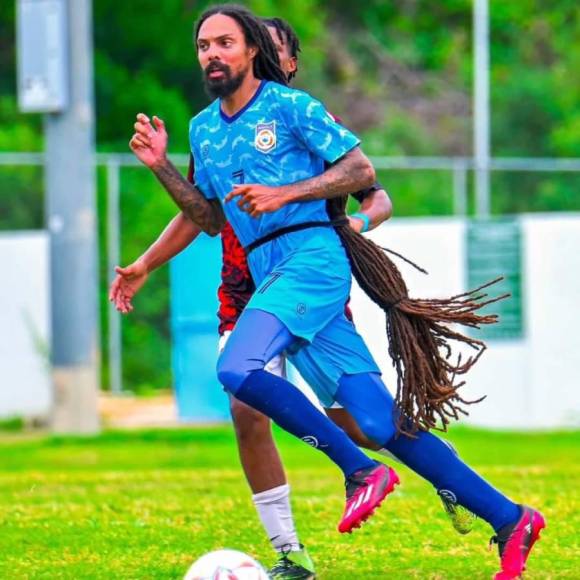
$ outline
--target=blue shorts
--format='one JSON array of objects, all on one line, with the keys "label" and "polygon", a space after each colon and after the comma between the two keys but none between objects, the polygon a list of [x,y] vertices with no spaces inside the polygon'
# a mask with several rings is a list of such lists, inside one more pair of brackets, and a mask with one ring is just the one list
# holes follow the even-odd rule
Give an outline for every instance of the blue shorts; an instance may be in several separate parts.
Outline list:
[{"label": "blue shorts", "polygon": [[363,340],[356,330],[353,323],[341,313],[316,335],[312,342],[303,346],[296,352],[287,352],[288,357],[314,392],[321,403],[325,407],[331,407],[335,401],[335,394],[338,387],[338,382],[343,374],[377,373],[381,372]]},{"label": "blue shorts", "polygon": [[276,316],[298,340],[286,353],[324,406],[331,406],[342,374],[381,373],[363,340],[352,323],[344,315],[345,305],[349,297],[352,279],[350,265],[343,247],[335,231],[330,228],[313,228],[279,237],[252,252],[248,260],[257,288],[246,308],[262,310]]},{"label": "blue shorts", "polygon": [[331,228],[314,228],[284,235],[253,251],[248,260],[257,288],[246,308],[262,310],[276,316],[294,336],[307,342],[311,342],[315,336],[344,310],[351,289],[351,270],[344,250],[336,233]]}]

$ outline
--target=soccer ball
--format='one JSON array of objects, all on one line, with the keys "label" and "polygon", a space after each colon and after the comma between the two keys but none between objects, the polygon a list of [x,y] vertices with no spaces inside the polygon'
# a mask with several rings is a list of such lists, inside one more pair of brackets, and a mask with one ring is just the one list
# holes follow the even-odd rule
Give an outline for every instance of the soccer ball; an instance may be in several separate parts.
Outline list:
[{"label": "soccer ball", "polygon": [[225,549],[211,552],[206,554],[197,560],[191,567],[184,578],[184,580],[268,580],[269,578],[266,572],[258,562],[246,554],[235,550]]}]

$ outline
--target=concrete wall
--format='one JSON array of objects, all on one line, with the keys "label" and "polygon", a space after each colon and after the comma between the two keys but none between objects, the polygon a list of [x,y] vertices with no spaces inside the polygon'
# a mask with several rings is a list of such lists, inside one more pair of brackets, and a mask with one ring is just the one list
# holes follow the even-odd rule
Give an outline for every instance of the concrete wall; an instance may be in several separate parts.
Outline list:
[{"label": "concrete wall", "polygon": [[48,238],[44,232],[0,233],[0,322],[0,419],[15,416],[44,416],[49,412],[51,401],[47,354],[49,342],[49,317]]},{"label": "concrete wall", "polygon": [[[543,428],[580,425],[580,384],[576,362],[580,348],[580,214],[522,215],[524,336],[520,339],[488,341],[488,351],[469,374],[465,394],[474,397],[486,394],[488,399],[471,409],[470,422],[488,427]],[[51,394],[46,355],[49,343],[48,240],[44,232],[0,233],[0,417],[45,415],[50,409]],[[448,296],[466,290],[466,221],[454,218],[416,219],[396,219],[369,235],[380,244],[400,252],[428,270],[428,277],[395,258],[406,279],[411,295],[425,297]],[[196,337],[200,329],[184,333],[195,340],[200,357],[199,364],[188,364],[191,372],[179,377],[184,390],[195,389],[198,397],[207,392],[216,408],[213,418],[227,415],[227,400],[220,392],[214,375],[216,335],[215,304],[218,266],[207,289],[208,303],[202,305],[210,318],[201,320],[179,306],[183,301],[173,303],[174,338],[178,349],[181,342],[176,323],[193,319],[201,325],[209,346],[201,350]],[[357,325],[382,368],[389,388],[395,387],[394,374],[388,357],[383,315],[355,285],[352,295],[352,304]],[[186,254],[171,266],[174,283],[180,271],[199,272],[204,260],[191,263],[202,258],[202,247]],[[202,363],[208,367],[207,384],[199,385],[199,367]],[[206,248],[211,261],[219,265],[219,250],[214,246]],[[198,279],[195,303],[201,306]],[[185,360],[193,363],[191,348]],[[203,405],[196,399],[194,407],[201,410]],[[174,351],[174,367],[179,358]],[[181,416],[198,415],[188,411]],[[186,286],[192,288],[189,276]]]}]

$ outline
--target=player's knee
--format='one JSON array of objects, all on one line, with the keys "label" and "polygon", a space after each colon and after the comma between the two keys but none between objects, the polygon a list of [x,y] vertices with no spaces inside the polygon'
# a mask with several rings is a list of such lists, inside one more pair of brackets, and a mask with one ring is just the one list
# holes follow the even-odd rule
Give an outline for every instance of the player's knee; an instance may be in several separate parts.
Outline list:
[{"label": "player's knee", "polygon": [[249,375],[249,371],[240,362],[233,359],[233,357],[222,355],[219,359],[217,365],[217,374],[219,382],[223,385],[226,390],[235,396],[240,387]]},{"label": "player's knee", "polygon": [[240,443],[247,443],[261,440],[270,433],[270,420],[263,414],[242,402],[232,397],[230,404],[230,410],[237,438]]},{"label": "player's knee", "polygon": [[330,419],[341,428],[343,429],[348,436],[357,446],[371,450],[379,450],[381,445],[371,440],[363,433],[355,419],[344,409],[335,409],[333,408],[326,411]]},{"label": "player's knee", "polygon": [[350,439],[359,447],[370,450],[376,451],[382,448],[382,443],[372,440],[367,436],[359,430],[355,431],[347,431],[346,432]]},{"label": "player's knee", "polygon": [[374,418],[366,416],[358,421],[360,429],[367,438],[381,447],[382,447],[395,435],[395,427],[391,417],[385,417],[379,421]]}]

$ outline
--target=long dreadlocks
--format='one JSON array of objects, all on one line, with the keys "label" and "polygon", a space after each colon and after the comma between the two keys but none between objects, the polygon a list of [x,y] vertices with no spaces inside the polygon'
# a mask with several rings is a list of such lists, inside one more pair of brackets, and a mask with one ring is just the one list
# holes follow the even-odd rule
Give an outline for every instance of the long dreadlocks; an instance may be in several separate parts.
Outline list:
[{"label": "long dreadlocks", "polygon": [[265,25],[245,7],[233,4],[216,5],[205,11],[200,17],[195,26],[195,41],[197,41],[200,29],[205,20],[214,15],[221,14],[228,16],[235,20],[241,28],[247,45],[258,48],[258,52],[253,60],[253,68],[254,76],[259,79],[274,81],[284,85],[288,84],[287,76],[281,69],[277,52],[271,37]]},{"label": "long dreadlocks", "polygon": [[[400,411],[398,422],[398,431],[411,435],[419,430],[440,429],[445,430],[451,418],[458,419],[460,414],[469,414],[461,407],[483,400],[467,401],[458,394],[458,390],[466,381],[456,382],[456,376],[465,374],[475,363],[486,348],[484,342],[457,332],[447,325],[455,323],[474,328],[497,322],[497,316],[475,314],[478,309],[509,296],[503,295],[489,300],[482,290],[497,282],[495,280],[476,289],[447,299],[413,299],[408,296],[408,289],[397,267],[379,246],[351,229],[344,218],[347,197],[330,199],[327,207],[331,218],[339,223],[336,230],[346,250],[354,277],[365,292],[386,314],[386,327],[389,344],[388,350],[397,374],[397,388],[396,401]],[[451,359],[453,342],[466,344],[476,352],[462,363],[460,355],[454,363]]]}]

